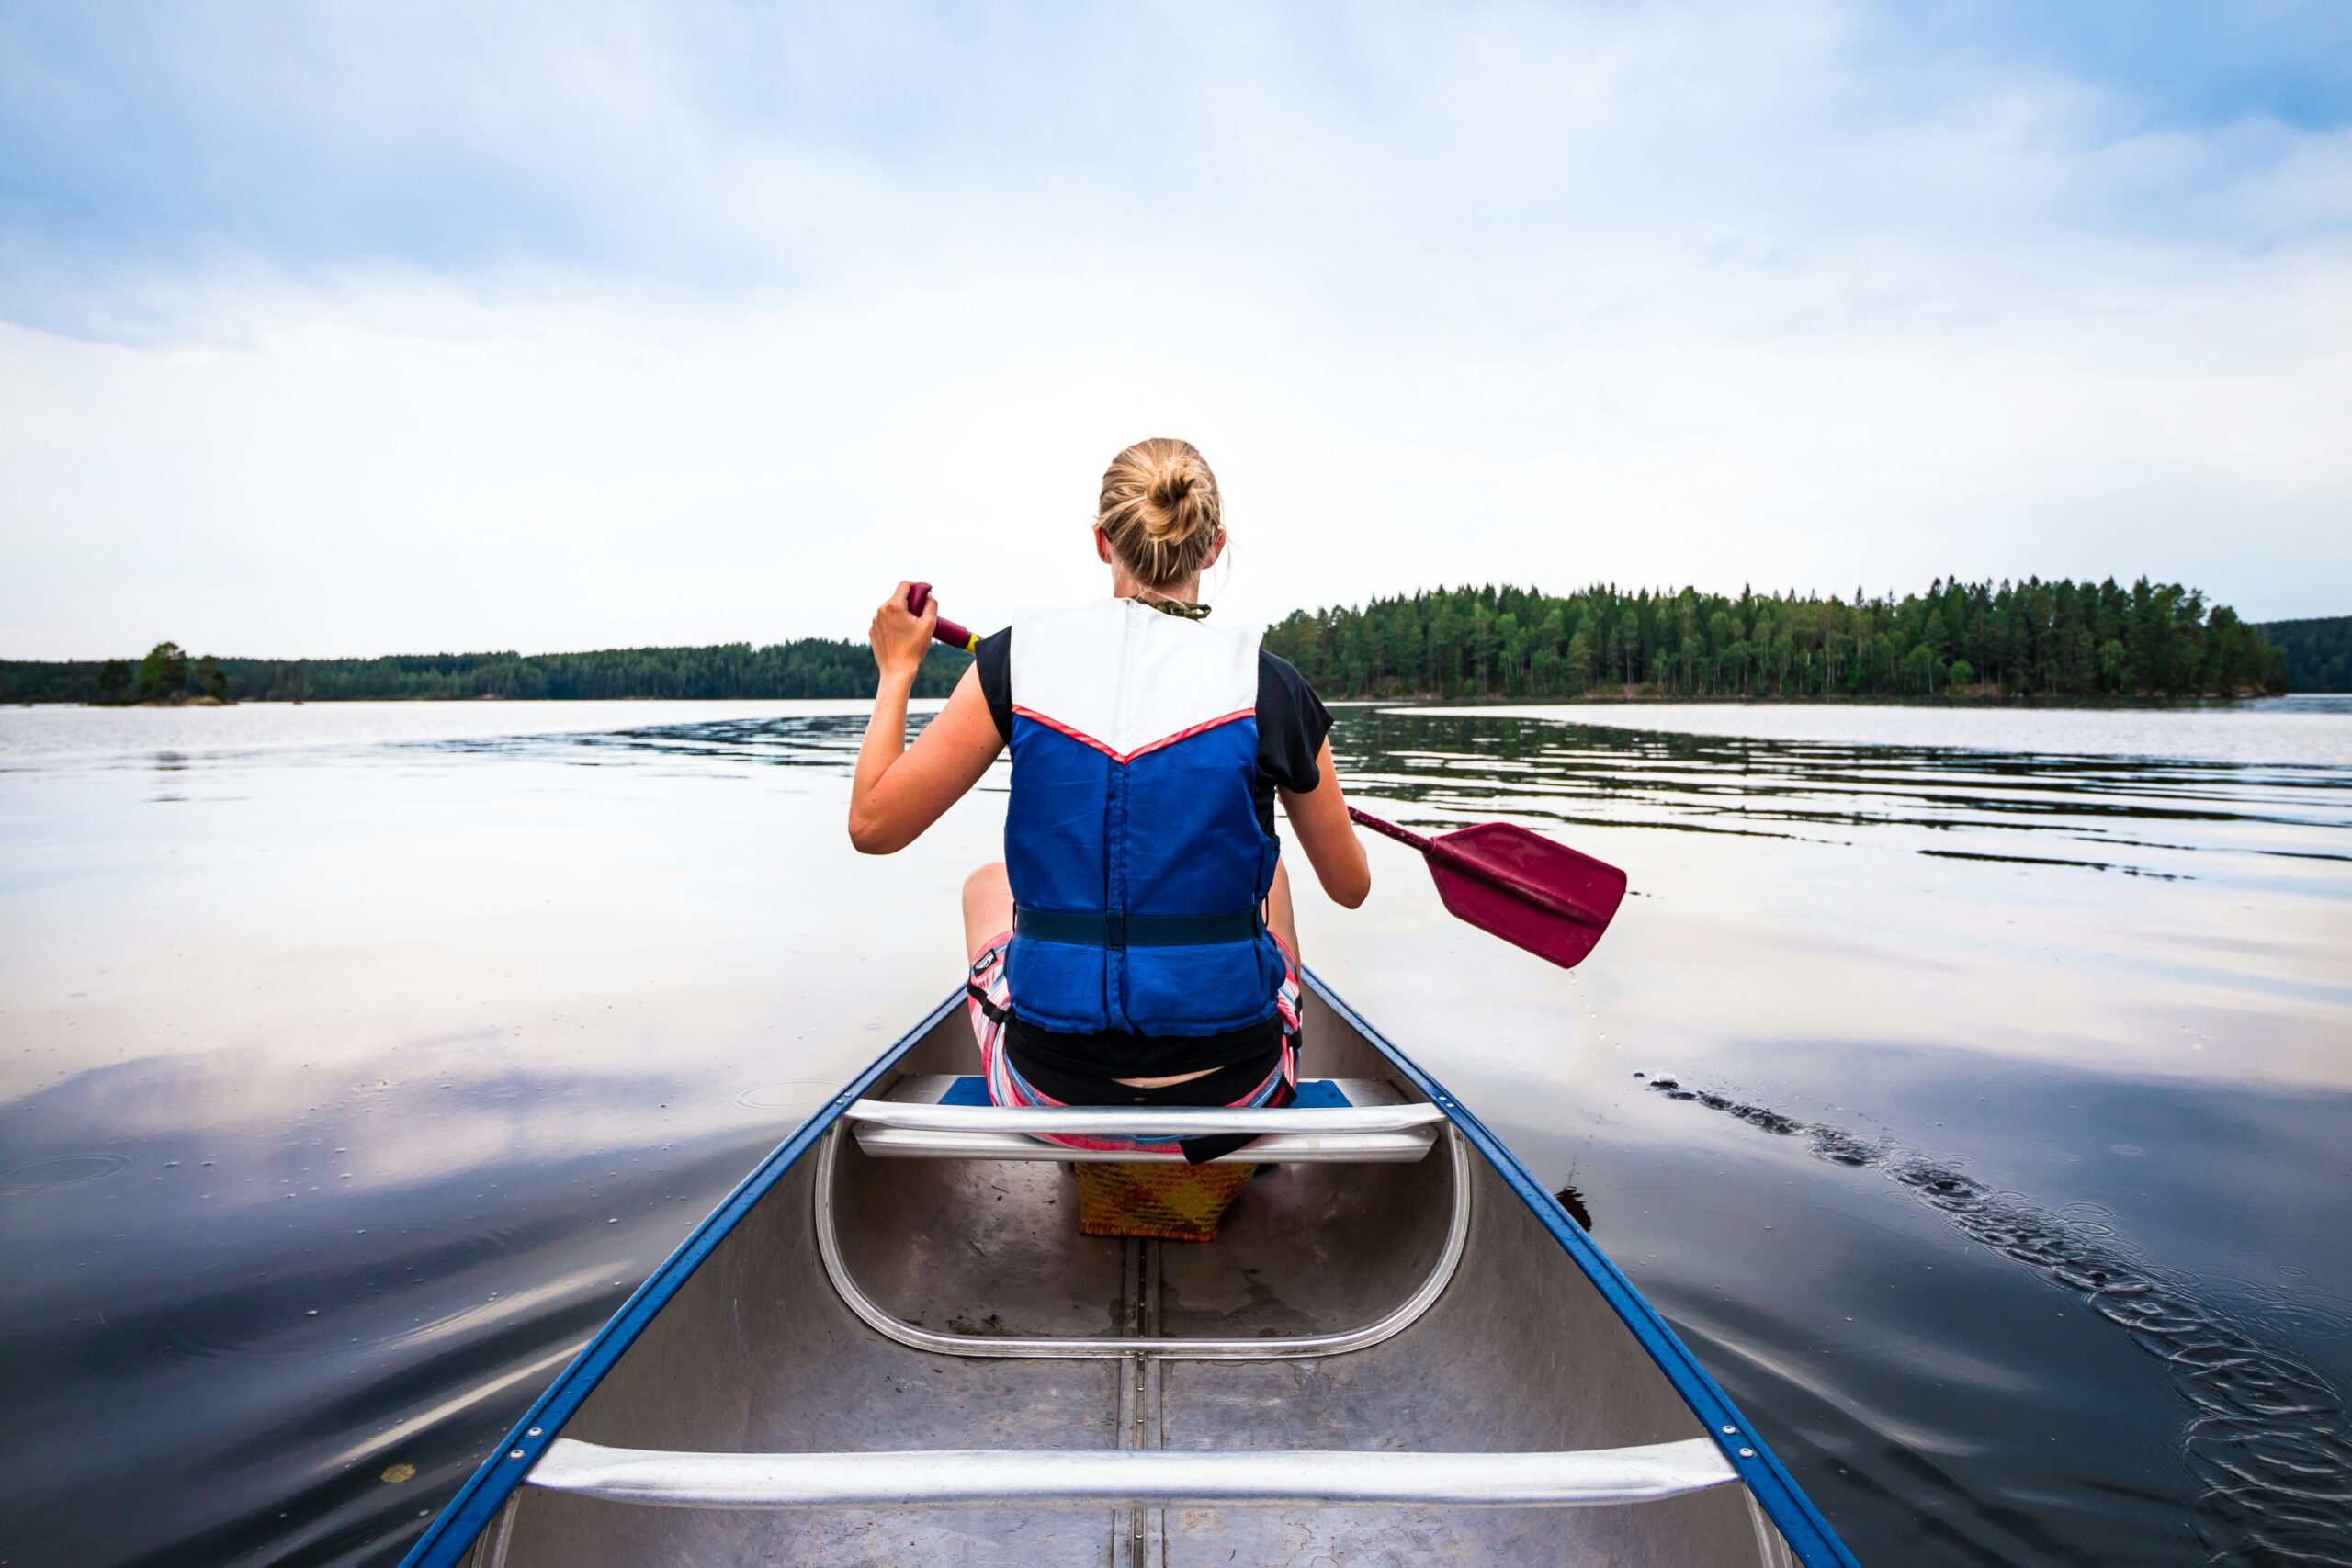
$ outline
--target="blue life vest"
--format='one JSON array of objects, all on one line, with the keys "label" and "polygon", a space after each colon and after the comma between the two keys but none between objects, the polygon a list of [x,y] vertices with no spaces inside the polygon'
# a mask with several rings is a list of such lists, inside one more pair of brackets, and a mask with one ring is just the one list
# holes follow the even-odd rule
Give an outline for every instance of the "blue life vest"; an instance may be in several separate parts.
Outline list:
[{"label": "blue life vest", "polygon": [[1286,964],[1260,918],[1280,849],[1259,823],[1252,793],[1258,761],[1259,637],[1252,629],[1216,627],[1115,598],[1075,609],[1024,613],[1014,621],[1010,664],[1012,785],[1005,829],[1006,863],[1017,912],[1007,967],[1014,1010],[1023,1021],[1053,1032],[1202,1036],[1238,1030],[1272,1018]]}]

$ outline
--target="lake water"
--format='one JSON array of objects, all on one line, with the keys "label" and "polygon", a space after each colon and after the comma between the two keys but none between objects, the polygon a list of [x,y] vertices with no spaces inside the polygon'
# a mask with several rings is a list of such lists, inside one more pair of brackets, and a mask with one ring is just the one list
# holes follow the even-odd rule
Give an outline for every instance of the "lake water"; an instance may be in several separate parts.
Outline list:
[{"label": "lake water", "polygon": [[[1634,896],[1590,962],[1564,974],[1451,923],[1406,851],[1374,842],[1375,895],[1353,916],[1302,897],[1307,961],[1505,1135],[1692,1344],[1870,1563],[2352,1563],[2352,701],[2293,700],[2160,714],[1757,707],[1341,710],[1334,742],[1354,793],[1421,828],[1510,816],[1629,869]],[[957,981],[956,880],[996,849],[1001,776],[902,856],[861,861],[842,832],[858,705],[637,703],[0,711],[0,1561],[11,1564],[389,1562],[581,1342],[752,1160]]]}]

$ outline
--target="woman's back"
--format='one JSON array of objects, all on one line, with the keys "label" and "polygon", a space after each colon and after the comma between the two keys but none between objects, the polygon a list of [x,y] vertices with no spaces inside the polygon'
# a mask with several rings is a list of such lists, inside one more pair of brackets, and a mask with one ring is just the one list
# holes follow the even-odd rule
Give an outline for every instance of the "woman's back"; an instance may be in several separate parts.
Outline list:
[{"label": "woman's back", "polygon": [[1275,790],[1311,791],[1329,716],[1288,663],[1261,650],[1257,634],[1162,615],[1136,601],[1108,600],[1074,610],[1030,612],[980,647],[976,675],[1013,756],[1004,844],[1014,908],[1010,968],[1023,1032],[1087,1037],[1085,1045],[1027,1043],[1115,1077],[1179,1073],[1236,1058],[1225,1037],[1267,1022],[1288,964],[1264,918],[1280,852],[1272,811]]},{"label": "woman's back", "polygon": [[1120,1099],[1120,1089],[1163,1089],[1188,1079],[1291,1070],[1296,945],[1274,814],[1277,797],[1327,892],[1352,908],[1369,889],[1369,872],[1330,768],[1328,713],[1290,665],[1262,651],[1254,629],[1205,625],[1199,580],[1226,547],[1220,496],[1204,459],[1187,443],[1155,439],[1123,450],[1103,477],[1092,540],[1112,575],[1113,597],[1077,608],[1025,612],[1010,628],[978,643],[975,666],[911,749],[901,755],[905,698],[937,610],[910,613],[899,593],[877,613],[873,632],[883,679],[852,789],[851,836],[861,851],[888,852],[908,842],[975,783],[1008,745],[1013,760],[1003,863],[979,868],[965,886],[965,919],[976,1012],[989,1055],[1058,1075],[1064,1094]]}]

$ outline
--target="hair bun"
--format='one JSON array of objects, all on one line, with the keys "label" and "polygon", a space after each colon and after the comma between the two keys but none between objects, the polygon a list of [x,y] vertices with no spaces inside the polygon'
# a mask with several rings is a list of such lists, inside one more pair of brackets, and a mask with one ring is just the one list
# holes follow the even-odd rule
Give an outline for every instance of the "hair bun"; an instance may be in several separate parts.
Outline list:
[{"label": "hair bun", "polygon": [[1196,476],[1189,460],[1180,457],[1162,468],[1155,477],[1148,496],[1156,506],[1172,508],[1188,499],[1196,482]]},{"label": "hair bun", "polygon": [[1174,544],[1186,540],[1207,525],[1201,508],[1192,502],[1200,478],[1192,460],[1180,457],[1161,468],[1154,477],[1147,493],[1148,506],[1144,520],[1148,535],[1156,539]]},{"label": "hair bun", "polygon": [[1221,529],[1221,504],[1216,479],[1201,453],[1188,442],[1157,437],[1128,447],[1116,457],[1103,477],[1097,523],[1121,559],[1146,586],[1159,587],[1193,577],[1204,566]]}]

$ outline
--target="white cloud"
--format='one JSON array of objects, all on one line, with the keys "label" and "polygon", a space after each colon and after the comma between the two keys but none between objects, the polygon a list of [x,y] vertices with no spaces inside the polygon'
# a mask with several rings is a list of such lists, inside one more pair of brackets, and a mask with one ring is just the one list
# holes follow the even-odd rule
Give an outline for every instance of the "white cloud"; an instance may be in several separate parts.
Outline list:
[{"label": "white cloud", "polygon": [[[290,239],[258,255],[207,231],[165,263],[113,261],[47,298],[82,336],[0,326],[0,655],[97,655],[169,636],[218,652],[316,654],[511,646],[541,649],[852,633],[895,575],[923,572],[977,622],[1094,587],[1084,528],[1101,465],[1128,439],[1173,433],[1200,441],[1227,482],[1238,553],[1222,600],[1241,617],[1461,580],[1913,587],[1938,574],[2152,574],[2197,581],[2256,616],[2352,610],[2352,472],[2339,412],[2352,403],[2352,141],[2256,118],[2199,129],[2128,125],[2109,89],[2020,71],[1869,57],[1842,8],[1571,12],[1398,7],[1323,36],[1247,11],[1009,40],[842,13],[821,42],[685,39],[635,15],[568,40],[498,20],[466,70],[424,74],[374,32],[312,39],[253,89],[249,118],[324,130],[305,159],[413,202],[445,171],[469,218],[519,192],[507,258],[436,259],[447,214],[422,218],[413,256],[323,255]],[[334,85],[382,65],[355,107]]]}]

